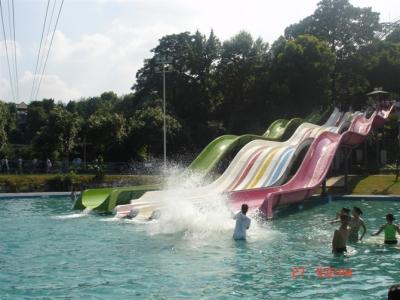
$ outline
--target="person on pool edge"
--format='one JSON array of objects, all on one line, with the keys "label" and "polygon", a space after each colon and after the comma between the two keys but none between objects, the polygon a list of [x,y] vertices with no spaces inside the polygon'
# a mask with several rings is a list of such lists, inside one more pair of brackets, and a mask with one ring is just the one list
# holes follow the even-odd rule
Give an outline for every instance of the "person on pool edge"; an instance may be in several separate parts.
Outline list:
[{"label": "person on pool edge", "polygon": [[395,220],[393,214],[390,213],[386,215],[386,219],[387,223],[381,226],[379,230],[371,235],[374,236],[379,235],[383,230],[384,232],[384,243],[387,244],[397,244],[396,234],[396,230],[400,235],[400,227],[392,222]]},{"label": "person on pool edge", "polygon": [[341,224],[339,228],[335,230],[333,237],[332,244],[332,253],[336,255],[338,255],[342,254],[347,251],[347,242],[349,235],[350,231],[348,227],[350,220],[351,219],[349,215],[343,214],[340,216],[340,220]]},{"label": "person on pool edge", "polygon": [[246,232],[249,228],[250,227],[251,219],[248,217],[246,215],[248,211],[248,205],[246,204],[242,204],[241,209],[242,210],[235,215],[234,215],[233,219],[237,220],[236,221],[233,237],[234,240],[246,240]]}]

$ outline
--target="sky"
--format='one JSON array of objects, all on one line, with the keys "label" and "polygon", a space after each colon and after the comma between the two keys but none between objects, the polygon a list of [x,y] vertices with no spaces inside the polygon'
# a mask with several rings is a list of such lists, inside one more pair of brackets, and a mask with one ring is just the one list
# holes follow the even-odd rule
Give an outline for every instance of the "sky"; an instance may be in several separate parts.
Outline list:
[{"label": "sky", "polygon": [[[60,17],[37,98],[52,98],[58,101],[78,100],[84,97],[97,96],[106,91],[114,91],[119,95],[128,94],[135,81],[136,71],[142,67],[144,59],[152,57],[150,50],[155,47],[163,35],[187,31],[194,32],[198,30],[204,34],[208,34],[212,28],[221,41],[228,39],[243,30],[250,32],[255,38],[260,37],[266,42],[273,43],[284,31],[286,27],[313,13],[316,8],[318,0],[187,0],[64,0]],[[18,68],[19,97],[14,101],[28,103],[32,100],[31,93],[44,19],[48,0],[14,0],[16,57]],[[14,43],[10,37],[8,23],[8,6],[13,0],[1,0],[7,37],[5,43],[0,23],[0,99],[9,102],[13,102],[6,57],[6,43],[10,56]],[[381,14],[381,21],[391,21],[400,17],[400,0],[349,0],[353,5],[361,7],[370,7]],[[55,2],[53,20],[54,25],[61,0],[49,0],[48,21]],[[46,40],[50,45],[51,29]],[[12,78],[16,77],[14,72]]]}]

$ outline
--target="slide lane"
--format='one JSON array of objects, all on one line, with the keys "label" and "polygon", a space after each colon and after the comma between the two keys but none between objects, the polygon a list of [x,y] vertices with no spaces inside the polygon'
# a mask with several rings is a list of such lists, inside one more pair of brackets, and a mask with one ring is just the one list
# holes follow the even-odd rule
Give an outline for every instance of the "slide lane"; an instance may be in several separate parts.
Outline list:
[{"label": "slide lane", "polygon": [[[235,149],[239,149],[249,142],[256,139],[271,140],[279,140],[284,139],[291,135],[294,131],[304,120],[299,118],[295,118],[290,120],[279,119],[271,124],[263,136],[260,136],[248,134],[240,136],[232,135],[224,135],[215,139],[208,145],[203,150],[182,175],[184,177],[189,173],[194,172],[205,176],[215,169],[219,162],[226,157],[229,153]],[[131,199],[137,199],[148,191],[158,190],[162,188],[161,184],[149,185],[109,188],[92,189],[84,190],[77,199],[73,205],[73,209],[77,209],[81,210],[88,208],[99,211],[110,212],[114,209],[116,205],[128,204]],[[319,122],[326,118],[331,109],[329,107],[325,112],[321,113],[317,112],[312,112],[305,120],[310,120],[314,122]]]},{"label": "slide lane", "polygon": [[234,209],[238,209],[242,203],[247,203],[252,210],[258,209],[268,218],[273,218],[273,210],[279,206],[284,205],[301,202],[307,199],[317,189],[325,178],[336,152],[340,145],[354,146],[364,141],[372,128],[383,125],[382,121],[386,120],[394,106],[388,109],[377,111],[368,119],[363,116],[356,117],[348,130],[341,134],[330,132],[323,132],[316,138],[310,147],[301,165],[296,173],[289,182],[283,185],[279,186],[249,190],[234,191],[229,193],[228,196]]},{"label": "slide lane", "polygon": [[[305,123],[300,126],[288,141],[279,143],[279,142],[257,140],[249,143],[237,154],[225,172],[215,181],[209,185],[191,190],[187,197],[189,201],[199,201],[207,197],[211,197],[216,194],[238,189],[259,187],[276,184],[281,181],[299,152],[303,149],[305,145],[301,146],[306,140],[306,144],[310,144],[310,140],[316,136],[322,131],[328,130],[336,132],[343,130],[351,121],[353,114],[347,113],[344,115],[335,109],[331,116],[323,127]],[[165,197],[166,190],[147,193],[139,199],[131,201],[131,205],[118,206],[116,210],[118,215],[122,216],[127,214],[134,207],[148,210],[149,206],[154,206],[154,210],[163,203],[159,200]],[[327,125],[339,125],[337,126],[329,126]]]}]

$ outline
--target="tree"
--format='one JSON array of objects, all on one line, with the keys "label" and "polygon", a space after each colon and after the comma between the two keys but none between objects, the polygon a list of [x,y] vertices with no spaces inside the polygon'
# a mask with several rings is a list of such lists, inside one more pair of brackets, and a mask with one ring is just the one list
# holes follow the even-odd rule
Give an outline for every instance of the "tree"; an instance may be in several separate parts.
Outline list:
[{"label": "tree", "polygon": [[6,131],[8,115],[7,106],[4,102],[0,101],[0,153],[5,150],[7,143],[8,140]]},{"label": "tree", "polygon": [[261,38],[254,40],[251,35],[247,32],[242,31],[229,40],[224,42],[222,47],[221,58],[216,71],[216,77],[217,87],[220,93],[218,109],[218,118],[222,119],[226,129],[230,132],[240,133],[254,128],[243,126],[245,124],[252,124],[259,129],[257,122],[254,117],[256,111],[262,114],[258,115],[259,120],[263,120],[263,128],[265,125],[265,114],[261,113],[267,111],[267,102],[265,98],[265,92],[268,69],[269,58],[268,53],[268,44],[263,42]]},{"label": "tree", "polygon": [[108,112],[97,111],[97,112],[91,115],[87,121],[87,132],[85,133],[92,144],[93,156],[101,155],[108,160],[114,160],[120,158],[115,153],[115,151],[123,142],[127,134],[127,127],[125,118],[121,114]]},{"label": "tree", "polygon": [[[147,156],[161,156],[163,152],[163,112],[160,106],[147,106],[144,108],[137,111],[133,117],[129,119],[130,131],[127,141],[127,146],[131,151],[134,150],[137,154],[141,149],[146,148],[148,153]],[[167,140],[167,148],[169,153],[174,153],[183,145],[181,144],[182,138],[182,126],[177,120],[170,115],[166,114]]]},{"label": "tree", "polygon": [[398,25],[398,27],[391,32],[386,38],[385,40],[391,42],[396,43],[400,43],[400,25]]},{"label": "tree", "polygon": [[[338,89],[337,84],[337,79],[338,73],[345,70],[346,64],[342,65],[345,59],[356,53],[362,47],[368,45],[375,40],[374,33],[380,30],[379,13],[374,12],[369,8],[363,8],[355,7],[347,0],[323,0],[319,2],[314,14],[304,19],[298,23],[290,26],[285,30],[285,37],[292,39],[302,34],[311,34],[327,42],[336,56],[336,63],[334,68],[331,73],[331,84],[332,100],[336,102]],[[341,87],[348,81],[341,81]]]},{"label": "tree", "polygon": [[337,59],[342,59],[356,52],[361,47],[369,44],[375,40],[374,33],[380,29],[379,17],[379,13],[373,12],[370,7],[366,8],[353,7],[348,0],[323,0],[318,3],[317,8],[313,14],[296,24],[294,24],[285,29],[285,36],[288,38],[294,38],[302,34],[311,34],[327,42],[336,55]]},{"label": "tree", "polygon": [[166,96],[168,113],[174,116],[187,132],[185,144],[197,149],[196,145],[205,143],[205,136],[211,134],[207,123],[213,119],[216,105],[213,94],[215,84],[213,74],[220,55],[220,43],[212,31],[208,37],[197,31],[193,34],[186,32],[164,36],[160,40],[158,46],[152,50],[154,54],[152,58],[145,61],[144,66],[137,72],[135,84],[132,88],[135,92],[136,109],[141,109],[147,105],[153,106],[154,102],[162,97],[162,74],[155,72],[157,65],[157,60],[163,56],[172,57],[172,71],[166,75]]},{"label": "tree", "polygon": [[28,142],[34,138],[38,134],[40,130],[46,123],[49,117],[50,112],[54,108],[50,108],[49,105],[45,105],[45,101],[43,104],[41,101],[33,101],[28,105],[27,114],[27,129]]},{"label": "tree", "polygon": [[363,50],[360,54],[361,59],[366,63],[366,67],[364,72],[369,81],[371,90],[374,87],[381,87],[385,90],[400,94],[400,87],[399,83],[400,73],[400,43],[394,43],[386,41],[380,41]]},{"label": "tree", "polygon": [[78,135],[82,122],[82,118],[76,113],[72,113],[66,110],[62,105],[58,105],[50,112],[49,117],[45,125],[40,130],[34,140],[34,147],[37,153],[41,154],[43,158],[51,156],[56,150],[60,155],[67,163],[68,162],[70,153],[76,146],[78,142]]},{"label": "tree", "polygon": [[333,69],[335,57],[326,42],[318,40],[316,37],[308,35],[302,35],[293,40],[288,40],[280,39],[277,45],[273,45],[271,76],[274,80],[271,84],[271,92],[273,96],[280,105],[281,112],[283,107],[286,112],[305,114],[315,108],[328,103],[330,79],[329,74]]}]

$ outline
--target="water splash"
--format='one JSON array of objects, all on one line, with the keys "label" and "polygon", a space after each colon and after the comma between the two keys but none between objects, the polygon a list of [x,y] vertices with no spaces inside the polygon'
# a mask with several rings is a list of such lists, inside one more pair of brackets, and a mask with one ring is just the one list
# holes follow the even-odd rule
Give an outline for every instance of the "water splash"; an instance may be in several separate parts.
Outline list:
[{"label": "water splash", "polygon": [[[231,239],[235,223],[233,219],[234,212],[232,211],[227,198],[221,194],[216,194],[202,198],[197,198],[195,202],[190,200],[193,189],[204,184],[204,178],[198,174],[193,173],[177,186],[173,178],[166,184],[169,188],[159,195],[161,204],[159,208],[160,216],[157,220],[148,224],[147,232],[151,235],[164,234],[181,234],[185,240],[201,242],[217,239],[224,237]],[[253,216],[251,228],[248,232],[248,240],[261,239],[268,239],[273,238],[274,233],[266,223],[259,224]]]},{"label": "water splash", "polygon": [[76,213],[64,215],[56,216],[52,218],[56,219],[73,219],[85,217],[89,216],[92,212],[92,209],[88,208],[85,208],[82,212],[78,213]]}]

